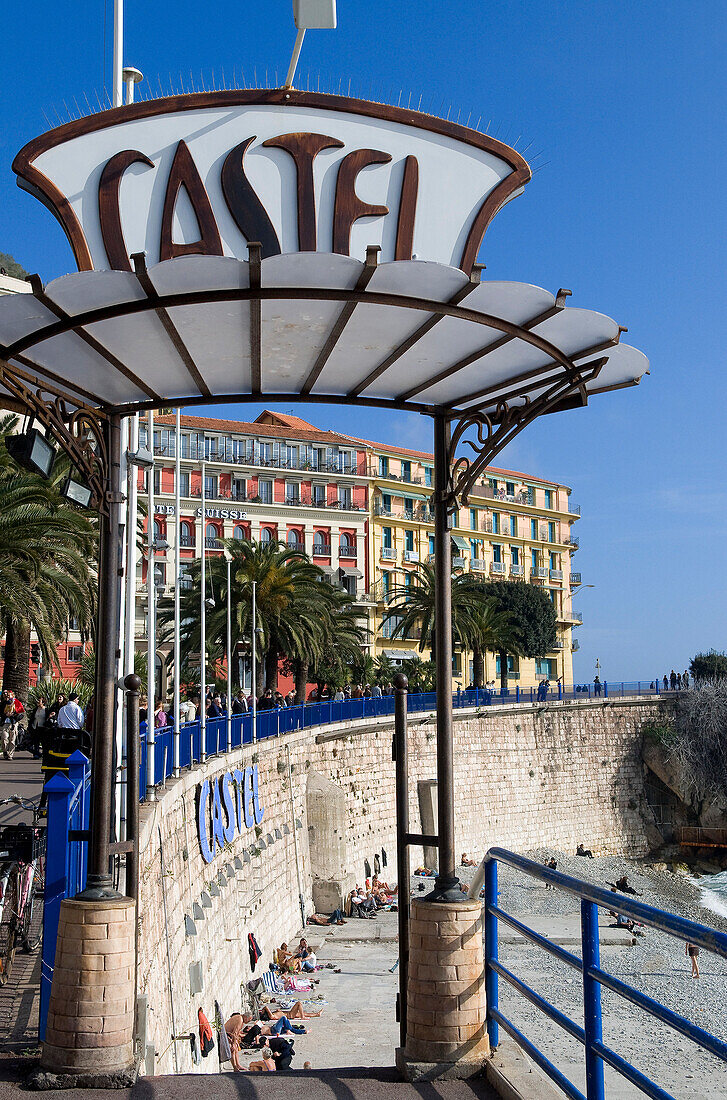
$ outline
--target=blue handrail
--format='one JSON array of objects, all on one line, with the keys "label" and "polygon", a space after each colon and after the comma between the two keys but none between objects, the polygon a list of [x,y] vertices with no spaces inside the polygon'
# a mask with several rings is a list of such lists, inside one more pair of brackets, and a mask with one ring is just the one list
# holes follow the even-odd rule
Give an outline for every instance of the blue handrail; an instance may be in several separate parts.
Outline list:
[{"label": "blue handrail", "polygon": [[[642,992],[603,970],[600,964],[598,921],[599,906],[727,958],[727,934],[564,874],[502,848],[491,848],[485,857],[485,973],[488,1035],[492,1046],[497,1047],[501,1026],[571,1100],[605,1100],[603,1064],[607,1063],[653,1100],[674,1100],[673,1096],[603,1043],[601,1019],[601,988],[605,987],[656,1018],[727,1063],[727,1044]],[[577,896],[581,906],[581,958],[556,945],[499,907],[498,900],[498,863],[513,867],[544,883]],[[571,1020],[498,961],[498,931],[500,922],[506,923],[539,947],[581,972],[583,983],[583,1028]],[[586,1094],[582,1093],[499,1008],[498,982],[500,976],[543,1013],[585,1046]]]},{"label": "blue handrail", "polygon": [[[291,707],[257,710],[257,739],[262,740],[305,728],[394,714],[394,695],[375,698],[346,699],[339,701],[309,702]],[[522,689],[518,686],[505,693],[484,688],[461,689],[452,693],[454,709],[477,708],[501,704],[535,703],[635,696],[657,696],[660,692],[658,680],[623,682],[615,686],[605,681],[598,689],[592,684],[575,685],[567,689],[560,685],[550,688],[547,694],[539,693],[537,687]],[[155,730],[154,757],[154,774],[156,783],[164,782],[173,772],[173,726],[166,726]],[[180,767],[190,767],[201,759],[201,727],[199,721],[180,724]],[[206,756],[212,756],[227,750],[227,728],[226,717],[206,720]],[[252,713],[233,715],[231,725],[231,741],[233,749],[253,743]],[[436,692],[408,694],[407,709],[410,714],[436,710]],[[140,789],[143,799],[146,788],[147,723],[143,721],[140,725],[141,740],[140,763]]]}]

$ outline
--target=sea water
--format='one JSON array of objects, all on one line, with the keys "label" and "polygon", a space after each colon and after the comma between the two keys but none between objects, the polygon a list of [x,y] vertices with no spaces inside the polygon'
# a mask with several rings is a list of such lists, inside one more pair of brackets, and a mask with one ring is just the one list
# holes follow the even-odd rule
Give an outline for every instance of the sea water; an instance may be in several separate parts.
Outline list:
[{"label": "sea water", "polygon": [[723,917],[727,917],[727,870],[717,874],[711,875],[706,878],[701,878],[698,883],[702,892],[701,901],[702,905]]}]

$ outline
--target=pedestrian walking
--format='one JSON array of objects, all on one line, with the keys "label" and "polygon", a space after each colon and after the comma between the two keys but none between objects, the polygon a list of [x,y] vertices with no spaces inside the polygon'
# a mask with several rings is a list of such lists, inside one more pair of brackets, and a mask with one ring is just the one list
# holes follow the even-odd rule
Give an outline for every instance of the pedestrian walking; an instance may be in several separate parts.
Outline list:
[{"label": "pedestrian walking", "polygon": [[68,697],[68,701],[59,711],[57,724],[59,728],[68,729],[82,729],[84,724],[84,713],[78,702],[78,696],[76,692],[71,692]]},{"label": "pedestrian walking", "polygon": [[672,668],[670,675],[670,686],[672,691],[676,690],[677,681],[677,677],[675,672]]},{"label": "pedestrian walking", "polygon": [[690,958],[692,967],[691,978],[700,978],[698,962],[699,948],[688,942],[685,945],[685,955]]},{"label": "pedestrian walking", "polygon": [[600,697],[602,692],[602,685],[599,677],[596,675],[593,682],[594,686],[594,692],[596,697]]},{"label": "pedestrian walking", "polygon": [[684,690],[688,690],[689,686],[689,674],[687,670],[685,670],[682,677],[683,686]]}]

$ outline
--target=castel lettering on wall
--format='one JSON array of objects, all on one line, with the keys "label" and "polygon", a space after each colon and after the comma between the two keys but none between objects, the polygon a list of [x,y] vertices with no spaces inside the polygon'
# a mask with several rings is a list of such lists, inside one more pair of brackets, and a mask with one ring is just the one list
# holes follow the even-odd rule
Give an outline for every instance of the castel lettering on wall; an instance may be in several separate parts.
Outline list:
[{"label": "castel lettering on wall", "polygon": [[260,824],[264,815],[264,808],[260,805],[258,769],[255,765],[242,770],[238,768],[211,779],[205,779],[197,788],[197,812],[198,834],[201,853],[205,862],[210,863],[223,848],[234,839],[235,835]]}]

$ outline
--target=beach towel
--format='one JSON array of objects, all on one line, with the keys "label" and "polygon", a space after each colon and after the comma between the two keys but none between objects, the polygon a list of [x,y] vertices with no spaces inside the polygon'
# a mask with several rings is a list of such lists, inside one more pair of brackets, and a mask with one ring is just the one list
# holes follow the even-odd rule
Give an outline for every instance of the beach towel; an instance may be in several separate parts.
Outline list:
[{"label": "beach towel", "polygon": [[200,1046],[202,1057],[207,1057],[211,1050],[214,1049],[214,1043],[211,1025],[208,1020],[201,1007],[198,1011]]},{"label": "beach towel", "polygon": [[220,1064],[231,1061],[232,1056],[229,1042],[229,1038],[225,1026],[224,1015],[218,1003],[215,1003],[217,1018],[217,1022],[219,1026],[218,1037],[218,1051]]},{"label": "beach towel", "polygon": [[280,993],[284,992],[284,987],[275,973],[271,970],[267,970],[261,975],[264,988],[270,993]]},{"label": "beach towel", "polygon": [[310,981],[306,979],[295,977],[291,975],[284,978],[284,990],[287,992],[293,991],[300,992],[307,992],[311,991],[313,987]]},{"label": "beach towel", "polygon": [[256,966],[261,956],[261,951],[254,934],[251,931],[248,935],[248,942],[251,970],[253,974]]}]

